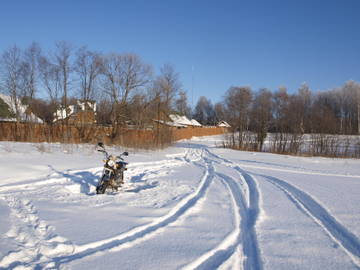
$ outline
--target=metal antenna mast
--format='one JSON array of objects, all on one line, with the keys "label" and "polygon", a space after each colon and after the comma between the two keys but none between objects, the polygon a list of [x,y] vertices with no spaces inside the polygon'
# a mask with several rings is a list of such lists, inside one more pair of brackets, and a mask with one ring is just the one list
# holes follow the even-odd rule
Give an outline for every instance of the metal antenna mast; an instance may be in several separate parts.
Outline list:
[{"label": "metal antenna mast", "polygon": [[192,81],[191,96],[191,103],[193,109],[194,106],[194,99],[193,101],[194,97],[194,66],[192,66]]}]

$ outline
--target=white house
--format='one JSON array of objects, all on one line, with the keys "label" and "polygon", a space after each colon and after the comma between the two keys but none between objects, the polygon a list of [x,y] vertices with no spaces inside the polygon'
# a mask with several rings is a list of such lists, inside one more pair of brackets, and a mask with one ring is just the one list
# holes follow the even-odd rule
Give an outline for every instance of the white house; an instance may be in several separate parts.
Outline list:
[{"label": "white house", "polygon": [[96,102],[94,101],[83,101],[77,100],[76,105],[71,105],[67,106],[67,111],[64,107],[60,107],[54,114],[54,118],[53,122],[55,122],[59,120],[63,120],[79,112],[84,111],[94,111],[92,112],[96,113]]}]

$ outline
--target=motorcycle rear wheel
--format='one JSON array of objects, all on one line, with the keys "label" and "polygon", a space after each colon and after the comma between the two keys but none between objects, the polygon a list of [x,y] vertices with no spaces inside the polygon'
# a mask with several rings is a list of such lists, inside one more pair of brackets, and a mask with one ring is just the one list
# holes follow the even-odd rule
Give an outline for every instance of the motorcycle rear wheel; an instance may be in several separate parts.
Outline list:
[{"label": "motorcycle rear wheel", "polygon": [[97,186],[96,189],[96,193],[99,194],[104,194],[109,184],[109,181],[105,181],[104,178],[106,177],[103,177],[100,182]]}]

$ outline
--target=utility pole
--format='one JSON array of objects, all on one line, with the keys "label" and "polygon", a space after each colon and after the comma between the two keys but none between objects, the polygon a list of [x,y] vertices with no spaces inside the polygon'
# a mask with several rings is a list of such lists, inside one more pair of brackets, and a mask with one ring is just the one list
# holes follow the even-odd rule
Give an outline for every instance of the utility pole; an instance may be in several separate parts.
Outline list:
[{"label": "utility pole", "polygon": [[191,105],[193,109],[194,107],[194,66],[192,66],[192,81],[191,96]]}]

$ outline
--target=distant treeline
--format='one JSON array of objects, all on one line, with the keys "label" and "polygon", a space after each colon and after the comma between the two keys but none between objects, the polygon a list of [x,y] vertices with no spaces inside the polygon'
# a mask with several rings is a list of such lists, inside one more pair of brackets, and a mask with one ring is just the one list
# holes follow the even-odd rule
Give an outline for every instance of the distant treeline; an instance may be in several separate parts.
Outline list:
[{"label": "distant treeline", "polygon": [[[177,137],[180,131],[174,132],[174,128],[159,124],[169,121],[168,117],[169,113],[176,113],[190,117],[196,116],[202,124],[209,124],[213,125],[218,122],[213,112],[210,117],[204,118],[204,111],[209,109],[199,106],[193,112],[189,105],[186,92],[181,83],[179,75],[172,64],[164,64],[156,73],[150,64],[146,63],[136,54],[114,52],[105,54],[100,52],[93,51],[84,46],[76,48],[68,42],[62,41],[56,43],[53,50],[44,51],[39,44],[35,42],[25,49],[20,48],[15,45],[2,52],[0,58],[0,92],[10,97],[14,106],[10,107],[0,99],[0,119],[15,119],[17,123],[7,130],[8,124],[1,125],[0,135],[17,140],[24,140],[37,141],[36,134],[41,134],[41,140],[69,142],[75,141],[88,142],[95,133],[90,131],[97,127],[108,127],[106,137],[113,143],[123,143],[124,134],[136,134],[131,130],[142,130],[144,134],[151,133],[153,137],[146,142],[138,143],[147,147],[168,145]],[[82,120],[74,126],[74,122],[69,116],[65,120],[54,122],[56,113],[60,109],[68,116],[70,115],[69,105],[76,105],[79,99],[84,104],[96,102],[96,112],[94,120],[91,116],[87,118],[85,125],[81,125]],[[24,107],[20,105],[28,105],[27,109],[43,120],[46,126],[42,127],[32,124],[22,125],[23,119],[21,115]],[[189,134],[212,134],[213,130],[195,131],[193,128]]]},{"label": "distant treeline", "polygon": [[[174,111],[184,114],[191,114],[187,101],[186,93],[183,89],[177,72],[171,64],[164,64],[160,69],[159,74],[155,74],[152,66],[146,63],[136,54],[124,53],[111,53],[105,54],[89,50],[86,46],[77,48],[66,42],[58,42],[52,51],[43,52],[39,44],[34,43],[24,50],[14,46],[2,52],[0,59],[0,92],[12,97],[15,103],[19,100],[26,104],[30,105],[32,112],[49,124],[53,122],[55,111],[61,107],[65,108],[74,103],[74,99],[97,102],[97,124],[122,125],[128,121],[142,128],[161,114]],[[15,104],[15,117],[19,118],[18,104]]]},{"label": "distant treeline", "polygon": [[[15,110],[9,114],[0,101],[0,117],[12,117],[21,120],[17,104],[18,100],[28,105],[32,112],[48,124],[53,124],[54,114],[58,108],[66,108],[76,100],[89,101],[96,101],[96,125],[112,126],[111,137],[115,138],[119,130],[129,125],[136,129],[158,128],[152,120],[167,120],[166,116],[174,112],[193,118],[205,125],[214,125],[222,119],[231,124],[232,138],[226,143],[234,148],[243,149],[249,148],[261,151],[268,132],[276,134],[278,141],[274,146],[277,152],[288,152],[288,135],[293,137],[292,141],[297,141],[298,137],[306,133],[313,134],[360,134],[360,85],[353,81],[346,82],[342,87],[330,90],[313,93],[305,83],[294,93],[283,87],[273,92],[267,89],[253,90],[248,87],[230,87],[226,92],[222,101],[213,104],[209,98],[201,96],[193,109],[189,105],[186,89],[183,88],[179,74],[171,64],[164,64],[157,73],[150,64],[145,62],[136,54],[114,52],[110,53],[97,52],[89,49],[85,46],[76,48],[68,42],[62,41],[56,43],[53,50],[45,51],[35,42],[25,49],[13,46],[2,52],[0,59],[0,91],[13,99],[15,103]],[[250,145],[246,142],[249,134],[253,134]]]},{"label": "distant treeline", "polygon": [[[360,157],[360,141],[346,136],[333,136],[337,135],[343,135],[360,134],[360,84],[353,81],[348,81],[342,87],[326,91],[313,93],[305,83],[293,94],[289,94],[286,88],[281,88],[274,92],[264,89],[254,92],[249,87],[231,87],[225,95],[223,102],[218,109],[223,111],[223,117],[228,120],[232,127],[232,132],[228,137],[225,143],[226,146],[238,149],[261,151],[265,150],[278,153],[304,153],[312,155],[339,156],[355,156]],[[303,134],[311,134],[305,143]],[[264,150],[264,143],[267,138],[269,145]]]},{"label": "distant treeline", "polygon": [[143,129],[154,119],[160,119],[172,112],[198,119],[203,125],[214,125],[220,120],[216,116],[214,107],[208,99],[201,97],[194,111],[189,105],[187,93],[182,85],[179,74],[172,64],[167,63],[159,68],[159,72],[155,72],[152,65],[144,62],[138,55],[131,53],[120,53],[114,52],[105,54],[100,52],[93,51],[84,46],[77,48],[68,42],[62,41],[56,43],[53,50],[44,51],[37,42],[32,43],[28,48],[22,49],[15,45],[2,52],[0,58],[0,92],[11,97],[15,104],[15,111],[10,113],[6,110],[1,110],[4,104],[0,104],[0,117],[11,117],[20,118],[19,106],[18,101],[30,106],[32,112],[46,123],[53,124],[55,110],[62,108],[66,108],[70,105],[76,104],[76,100],[87,101],[97,101],[97,114],[96,119],[98,124],[123,126],[126,122]]}]

